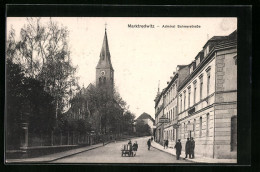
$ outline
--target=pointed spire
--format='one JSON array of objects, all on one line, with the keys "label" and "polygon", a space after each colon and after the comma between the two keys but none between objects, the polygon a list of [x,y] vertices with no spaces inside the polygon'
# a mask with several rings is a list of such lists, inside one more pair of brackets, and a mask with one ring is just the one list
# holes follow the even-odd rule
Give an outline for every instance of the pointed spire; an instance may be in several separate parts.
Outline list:
[{"label": "pointed spire", "polygon": [[100,59],[96,68],[113,68],[112,65],[111,61],[109,48],[108,44],[107,33],[106,24],[105,27],[105,32],[102,46],[100,54]]},{"label": "pointed spire", "polygon": [[158,86],[158,93],[160,93],[160,81],[159,79]]}]

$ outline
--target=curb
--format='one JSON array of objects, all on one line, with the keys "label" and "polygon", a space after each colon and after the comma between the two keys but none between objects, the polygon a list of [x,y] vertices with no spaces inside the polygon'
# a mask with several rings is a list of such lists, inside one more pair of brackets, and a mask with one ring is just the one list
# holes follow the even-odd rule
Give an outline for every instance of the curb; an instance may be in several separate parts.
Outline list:
[{"label": "curb", "polygon": [[[85,150],[71,154],[60,157],[54,159],[42,161],[23,161],[21,162],[22,161],[18,162],[9,162],[10,164],[13,163],[19,163],[23,164],[24,163],[48,163],[58,160],[72,156],[85,152],[91,150],[102,147],[111,143],[113,143],[113,141],[110,141],[106,143],[105,142],[103,146],[102,142],[100,146],[98,146]],[[133,139],[131,138],[124,138],[126,139],[118,140],[117,141],[117,142],[124,141],[129,139]],[[135,136],[134,138],[136,138]]]},{"label": "curb", "polygon": [[[151,145],[151,147],[152,147],[158,150],[171,155],[176,157],[176,155],[174,155],[168,152],[162,150]],[[183,160],[187,160],[188,161],[198,163],[195,161],[193,161],[189,159],[184,159],[183,157]]]}]

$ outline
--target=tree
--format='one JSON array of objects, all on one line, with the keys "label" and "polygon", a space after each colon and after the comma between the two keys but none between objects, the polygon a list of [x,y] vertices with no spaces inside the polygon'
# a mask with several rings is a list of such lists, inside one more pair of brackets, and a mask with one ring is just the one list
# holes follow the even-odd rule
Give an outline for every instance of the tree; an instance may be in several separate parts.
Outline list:
[{"label": "tree", "polygon": [[21,68],[19,64],[15,64],[9,59],[7,59],[6,68],[7,68],[6,75],[6,90],[7,128],[7,140],[8,146],[19,147],[19,144],[21,132],[21,123],[29,123],[29,128],[30,132],[47,132],[53,129],[54,123],[54,115],[53,97],[46,92],[44,90],[43,84],[39,81],[35,79],[25,77]]},{"label": "tree", "polygon": [[125,112],[122,118],[122,122],[121,122],[123,127],[123,131],[129,133],[129,134],[133,132],[133,127],[134,123],[135,115],[128,110],[128,111]]},{"label": "tree", "polygon": [[85,117],[86,118],[91,121],[92,126],[92,129],[99,133],[105,133],[109,131],[115,132],[119,130],[118,124],[119,126],[119,122],[121,120],[124,109],[125,103],[120,96],[115,90],[110,88],[106,85],[107,86],[98,86],[90,85],[87,89],[82,89],[83,91],[76,95],[72,100],[72,105],[71,109],[73,109],[74,113],[78,111],[80,111]]},{"label": "tree", "polygon": [[149,125],[144,123],[144,121],[142,120],[138,120],[136,123],[136,131],[138,135],[142,136],[147,135],[151,135],[151,129]]},{"label": "tree", "polygon": [[50,18],[46,25],[41,23],[41,18],[27,18],[27,24],[21,29],[20,34],[20,40],[18,41],[15,40],[15,33],[14,28],[10,31],[7,42],[7,50],[6,52],[7,58],[11,59],[15,64],[20,64],[23,70],[25,76],[36,79],[44,83],[44,89],[54,97],[55,103],[55,115],[57,120],[58,114],[62,113],[64,107],[69,98],[73,93],[74,90],[77,89],[77,80],[74,75],[77,69],[72,65],[70,57],[70,51],[68,45],[68,40],[69,32],[67,28],[62,26],[55,22]]}]

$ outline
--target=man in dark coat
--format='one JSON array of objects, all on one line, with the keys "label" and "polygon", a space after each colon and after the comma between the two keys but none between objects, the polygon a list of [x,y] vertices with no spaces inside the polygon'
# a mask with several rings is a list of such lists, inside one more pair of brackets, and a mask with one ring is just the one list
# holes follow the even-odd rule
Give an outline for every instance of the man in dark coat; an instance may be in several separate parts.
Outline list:
[{"label": "man in dark coat", "polygon": [[166,139],[165,144],[166,148],[168,148],[168,142],[169,144],[168,139]]},{"label": "man in dark coat", "polygon": [[138,148],[137,140],[133,145],[133,148],[134,154],[135,156]]},{"label": "man in dark coat", "polygon": [[191,143],[189,138],[188,137],[186,142],[185,149],[185,153],[186,155],[185,157],[186,159],[188,154],[190,159],[191,157],[190,151],[191,147]]},{"label": "man in dark coat", "polygon": [[147,142],[148,148],[149,151],[150,149],[151,143],[150,138]]},{"label": "man in dark coat", "polygon": [[176,141],[176,144],[174,148],[176,149],[176,158],[178,161],[181,153],[182,147],[180,140],[179,138],[177,143]]},{"label": "man in dark coat", "polygon": [[193,139],[193,137],[191,137],[191,142],[190,140],[191,144],[191,149],[190,150],[192,160],[195,156],[194,156],[195,142]]}]

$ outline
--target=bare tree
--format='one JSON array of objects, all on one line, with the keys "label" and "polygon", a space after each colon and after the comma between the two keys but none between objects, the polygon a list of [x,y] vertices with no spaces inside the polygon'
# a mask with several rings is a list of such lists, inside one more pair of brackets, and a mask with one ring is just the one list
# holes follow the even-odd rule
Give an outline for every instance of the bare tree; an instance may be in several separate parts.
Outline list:
[{"label": "bare tree", "polygon": [[62,112],[66,103],[73,93],[76,88],[77,90],[77,78],[75,78],[76,67],[72,65],[70,56],[70,52],[68,44],[69,32],[67,28],[59,25],[57,22],[55,22],[50,18],[46,25],[41,23],[41,18],[27,18],[27,22],[21,30],[20,33],[20,40],[18,41],[15,40],[15,33],[14,28],[10,31],[7,42],[7,50],[6,54],[8,59],[9,57],[14,62],[20,64],[25,72],[25,76],[34,78],[39,80],[43,82],[44,84],[45,91],[49,92],[55,99],[56,111],[56,119],[58,114]]}]

